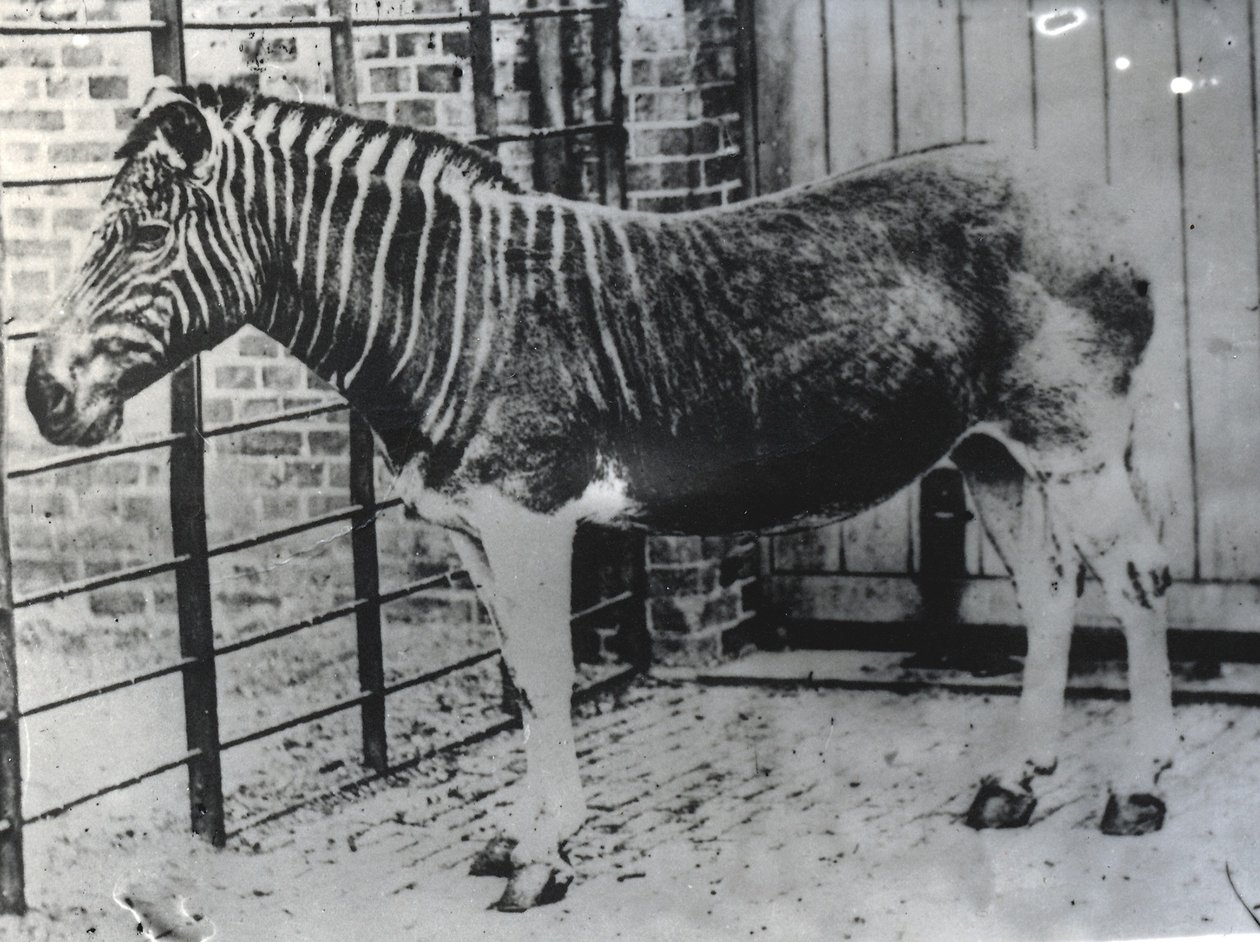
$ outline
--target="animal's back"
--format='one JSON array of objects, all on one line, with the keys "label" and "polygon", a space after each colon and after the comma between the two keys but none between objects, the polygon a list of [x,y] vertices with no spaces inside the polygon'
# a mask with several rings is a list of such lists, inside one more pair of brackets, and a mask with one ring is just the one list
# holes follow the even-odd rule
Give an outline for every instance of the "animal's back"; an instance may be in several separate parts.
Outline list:
[{"label": "animal's back", "polygon": [[621,308],[623,315],[645,319],[651,340],[632,351],[643,377],[635,416],[628,415],[601,448],[624,465],[649,522],[677,529],[719,530],[789,523],[805,517],[845,517],[883,499],[935,463],[967,428],[1011,406],[1011,373],[1023,349],[1042,329],[1047,306],[1026,303],[1029,278],[1085,313],[1073,329],[1117,379],[1128,374],[1150,332],[1149,307],[1131,285],[1135,279],[1098,253],[1072,206],[1046,207],[1047,189],[1013,179],[1001,158],[982,148],[962,147],[908,157],[732,209],[628,226],[651,304]]}]

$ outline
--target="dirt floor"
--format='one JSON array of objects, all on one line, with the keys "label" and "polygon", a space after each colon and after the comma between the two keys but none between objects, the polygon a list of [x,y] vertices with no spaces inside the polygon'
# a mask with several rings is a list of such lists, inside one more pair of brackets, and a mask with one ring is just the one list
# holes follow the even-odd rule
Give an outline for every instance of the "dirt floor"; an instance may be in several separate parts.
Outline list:
[{"label": "dirt floor", "polygon": [[[1243,933],[1257,929],[1246,907],[1260,911],[1260,857],[1254,796],[1260,795],[1260,710],[1197,704],[1177,709],[1184,751],[1165,780],[1171,815],[1162,833],[1142,838],[1106,838],[1097,831],[1109,759],[1123,746],[1126,704],[1096,701],[1070,704],[1063,760],[1027,830],[975,833],[958,821],[1015,702],[1010,698],[930,691],[906,696],[876,691],[707,686],[695,682],[646,680],[582,707],[578,730],[591,815],[572,852],[580,876],[563,902],[517,916],[489,911],[503,881],[465,875],[468,860],[487,835],[520,770],[515,735],[509,732],[270,821],[247,822],[218,853],[184,836],[177,778],[115,795],[100,807],[32,827],[27,847],[33,914],[0,924],[0,937],[27,940],[138,939],[136,916],[114,900],[123,897],[153,927],[165,911],[189,926],[166,937],[265,940],[467,940],[986,939],[1110,939]],[[1225,874],[1227,864],[1246,906],[1235,895]]]}]

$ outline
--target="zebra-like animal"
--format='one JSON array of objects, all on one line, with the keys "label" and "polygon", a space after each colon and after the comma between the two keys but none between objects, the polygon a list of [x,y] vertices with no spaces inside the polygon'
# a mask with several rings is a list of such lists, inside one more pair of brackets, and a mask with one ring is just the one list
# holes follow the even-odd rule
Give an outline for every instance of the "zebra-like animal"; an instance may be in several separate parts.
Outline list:
[{"label": "zebra-like animal", "polygon": [[1164,597],[1170,579],[1159,544],[1133,492],[1125,459],[1132,414],[1131,378],[1154,327],[1149,287],[1141,274],[1109,252],[1079,205],[1046,206],[1040,189],[1016,183],[983,147],[940,148],[731,208],[667,216],[625,212],[520,192],[489,157],[444,138],[236,90],[156,88],[129,136],[88,259],[33,352],[26,398],[44,434],[55,443],[97,443],[119,428],[125,398],[250,323],[283,343],[366,415],[411,510],[446,527],[496,622],[523,712],[528,770],[509,833],[486,849],[481,867],[511,874],[499,907],[518,910],[560,896],[573,875],[563,849],[586,818],[571,730],[572,656],[568,626],[571,537],[584,518],[669,532],[714,533],[790,527],[849,516],[896,492],[949,453],[963,470],[985,526],[1013,574],[1030,635],[1019,735],[994,776],[984,778],[968,817],[974,827],[1026,824],[1036,778],[1054,771],[1078,564],[1097,574],[1127,635],[1135,717],[1132,748],[1113,784],[1103,830],[1139,834],[1163,823],[1156,779],[1171,759],[1173,732]]}]

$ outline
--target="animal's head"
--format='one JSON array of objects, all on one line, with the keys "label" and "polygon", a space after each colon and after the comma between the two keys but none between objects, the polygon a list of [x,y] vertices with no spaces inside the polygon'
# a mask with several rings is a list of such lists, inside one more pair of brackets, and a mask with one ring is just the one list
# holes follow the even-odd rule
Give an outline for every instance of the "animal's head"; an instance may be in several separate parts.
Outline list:
[{"label": "animal's head", "polygon": [[186,90],[160,84],[149,93],[135,126],[118,154],[124,161],[104,201],[102,218],[92,237],[86,260],[51,316],[33,352],[27,383],[27,401],[43,435],[56,444],[95,444],[112,434],[121,424],[123,402],[197,352],[210,347],[241,326],[263,300],[257,272],[261,269],[254,207],[226,194],[224,164],[234,162],[233,146],[223,124],[224,116],[242,107],[246,94]]}]

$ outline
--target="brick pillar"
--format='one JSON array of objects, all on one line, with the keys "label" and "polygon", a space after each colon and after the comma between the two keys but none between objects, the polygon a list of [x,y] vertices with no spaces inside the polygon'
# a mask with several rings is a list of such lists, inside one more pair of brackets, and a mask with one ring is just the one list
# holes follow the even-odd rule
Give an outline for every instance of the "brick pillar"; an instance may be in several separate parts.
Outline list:
[{"label": "brick pillar", "polygon": [[653,650],[653,663],[668,666],[695,666],[711,664],[740,651],[750,640],[756,614],[758,559],[756,543],[728,538],[692,537],[652,537],[648,544],[648,628]]}]

